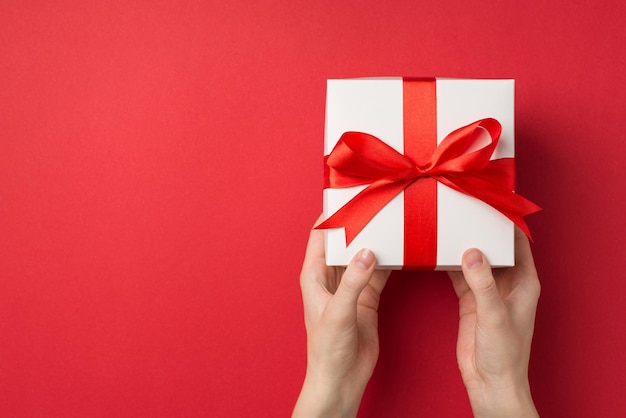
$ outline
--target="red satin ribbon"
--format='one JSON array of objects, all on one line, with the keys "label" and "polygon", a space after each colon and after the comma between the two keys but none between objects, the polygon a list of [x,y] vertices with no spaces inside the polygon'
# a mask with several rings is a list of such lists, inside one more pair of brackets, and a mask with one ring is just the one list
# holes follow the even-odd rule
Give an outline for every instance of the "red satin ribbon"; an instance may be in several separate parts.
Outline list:
[{"label": "red satin ribbon", "polygon": [[[489,118],[476,121],[449,134],[434,151],[424,164],[419,164],[408,155],[403,155],[377,138],[366,133],[354,132],[345,132],[331,153],[325,159],[325,188],[341,188],[369,184],[366,188],[316,228],[323,229],[345,227],[347,246],[374,216],[401,191],[405,190],[405,223],[409,220],[421,230],[405,231],[405,248],[408,241],[418,242],[435,252],[422,259],[412,251],[405,251],[405,266],[434,266],[436,262],[436,217],[433,246],[433,233],[423,234],[422,223],[416,213],[420,213],[419,207],[431,207],[427,211],[431,213],[433,207],[436,215],[436,200],[422,200],[419,192],[407,205],[406,196],[422,183],[437,181],[457,191],[481,200],[498,210],[517,225],[530,237],[530,233],[523,216],[539,211],[540,207],[514,192],[514,160],[510,158],[490,160],[501,134],[501,125],[497,120]],[[467,152],[480,136],[482,129],[486,130],[492,139],[490,143],[475,151]]]}]

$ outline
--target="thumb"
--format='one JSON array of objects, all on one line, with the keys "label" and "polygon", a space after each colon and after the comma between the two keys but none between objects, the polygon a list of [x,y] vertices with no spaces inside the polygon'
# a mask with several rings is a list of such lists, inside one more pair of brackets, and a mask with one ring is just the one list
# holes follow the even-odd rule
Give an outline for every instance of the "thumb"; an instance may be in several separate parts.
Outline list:
[{"label": "thumb", "polygon": [[373,251],[366,249],[361,249],[354,257],[346,269],[342,277],[339,285],[333,297],[332,301],[334,314],[339,318],[351,318],[356,315],[356,308],[358,299],[362,291],[368,284],[373,274],[376,260]]},{"label": "thumb", "polygon": [[462,263],[462,267],[463,275],[468,286],[474,295],[476,303],[477,318],[482,319],[492,317],[502,312],[505,308],[504,303],[501,298],[493,275],[489,264],[482,252],[477,249],[469,249],[463,254]]}]

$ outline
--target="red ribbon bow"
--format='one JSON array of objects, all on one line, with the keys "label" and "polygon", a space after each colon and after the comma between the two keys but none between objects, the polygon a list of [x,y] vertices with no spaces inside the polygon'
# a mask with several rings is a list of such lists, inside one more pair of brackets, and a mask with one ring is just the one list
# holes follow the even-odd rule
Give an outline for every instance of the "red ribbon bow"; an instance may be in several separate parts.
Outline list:
[{"label": "red ribbon bow", "polygon": [[[502,129],[500,124],[496,119],[488,118],[477,121],[450,133],[435,150],[429,160],[421,166],[372,135],[358,132],[345,132],[331,153],[325,159],[325,188],[342,188],[370,184],[330,217],[315,228],[322,229],[345,227],[347,246],[378,212],[398,194],[422,179],[431,178],[455,190],[483,201],[503,214],[521,228],[526,235],[531,236],[523,216],[539,211],[540,207],[514,192],[514,160],[510,158],[489,160],[497,145]],[[482,129],[486,130],[491,138],[491,143],[475,151],[468,152],[480,136]]]}]

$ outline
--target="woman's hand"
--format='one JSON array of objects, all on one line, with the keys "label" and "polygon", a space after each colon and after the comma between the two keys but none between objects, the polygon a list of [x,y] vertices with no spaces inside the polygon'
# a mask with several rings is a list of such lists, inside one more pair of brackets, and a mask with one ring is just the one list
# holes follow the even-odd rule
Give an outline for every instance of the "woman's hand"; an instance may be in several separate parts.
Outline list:
[{"label": "woman's hand", "polygon": [[311,230],[300,279],[307,336],[307,370],[302,390],[293,413],[293,417],[351,417],[356,416],[363,393],[377,362],[379,351],[378,326],[378,312],[379,298],[389,276],[389,271],[374,270],[376,262],[375,256],[370,250],[364,249],[358,252],[346,268],[330,267],[325,264],[324,233],[318,230]]},{"label": "woman's hand", "polygon": [[449,273],[459,300],[459,328],[457,346],[457,358],[462,377],[467,390],[475,417],[538,417],[537,412],[532,401],[528,379],[528,368],[537,304],[540,292],[540,286],[529,243],[525,235],[516,227],[515,237],[516,255],[516,266],[509,268],[492,270],[484,255],[478,249],[471,249],[465,252],[462,262],[462,271]]}]

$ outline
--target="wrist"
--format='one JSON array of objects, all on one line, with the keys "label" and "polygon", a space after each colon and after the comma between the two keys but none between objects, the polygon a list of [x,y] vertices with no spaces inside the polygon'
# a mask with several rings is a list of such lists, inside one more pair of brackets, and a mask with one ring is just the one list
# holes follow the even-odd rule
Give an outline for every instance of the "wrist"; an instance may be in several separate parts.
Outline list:
[{"label": "wrist", "polygon": [[305,378],[302,390],[296,404],[292,417],[294,418],[334,417],[340,418],[349,417],[356,417],[364,390],[349,384],[344,386],[339,382],[313,377],[308,374]]},{"label": "wrist", "polygon": [[467,387],[468,394],[474,416],[478,418],[506,417],[515,418],[534,418],[539,416],[533,402],[528,381],[524,383],[494,387],[490,387],[484,384],[479,384],[472,387]]}]

